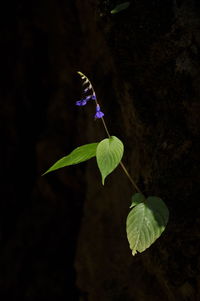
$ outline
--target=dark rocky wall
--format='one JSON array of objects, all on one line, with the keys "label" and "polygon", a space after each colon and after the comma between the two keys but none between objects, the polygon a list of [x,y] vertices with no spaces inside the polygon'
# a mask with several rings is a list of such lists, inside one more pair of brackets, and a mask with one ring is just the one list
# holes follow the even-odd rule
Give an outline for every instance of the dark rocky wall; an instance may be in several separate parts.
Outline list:
[{"label": "dark rocky wall", "polygon": [[[3,4],[1,11],[1,72],[3,76],[1,84],[1,169],[2,177],[0,234],[1,238],[1,255],[0,290],[1,296],[12,299],[31,300],[38,298],[61,298],[69,300],[107,301],[200,300],[199,213],[198,197],[199,187],[198,154],[200,86],[199,82],[200,48],[200,6],[198,1],[147,0],[133,1],[128,9],[112,17],[108,12],[118,1],[63,1],[41,1],[21,1]],[[105,118],[111,133],[122,139],[125,145],[124,162],[144,193],[148,195],[158,195],[164,199],[170,210],[170,220],[166,231],[152,247],[142,254],[132,257],[126,237],[125,222],[133,190],[122,171],[118,169],[108,178],[105,187],[101,186],[100,176],[94,160],[85,164],[60,171],[41,178],[41,173],[52,163],[78,145],[99,140],[105,136],[101,123],[93,120],[94,108],[90,106],[82,109],[74,107],[74,103],[80,96],[81,88],[80,81],[74,73],[79,69],[91,78],[105,113]]]},{"label": "dark rocky wall", "polygon": [[79,143],[83,143],[84,135],[80,130],[81,124],[74,103],[80,95],[77,88],[79,81],[75,74],[80,65],[79,49],[81,42],[81,33],[78,23],[78,17],[74,1],[42,1],[19,1],[10,3],[8,1],[1,7],[1,72],[2,76],[1,87],[1,200],[0,210],[1,214],[0,223],[1,243],[0,254],[0,288],[1,300],[22,300],[55,299],[60,298],[72,300],[78,300],[78,293],[75,287],[75,272],[73,266],[76,238],[81,216],[82,201],[84,194],[83,167],[67,170],[42,179],[41,175],[51,163],[68,152]]},{"label": "dark rocky wall", "polygon": [[[105,0],[100,3],[98,16],[93,17],[95,25],[90,33],[90,40],[94,40],[98,32],[106,43],[107,49],[102,45],[105,55],[101,61],[101,65],[108,67],[105,82],[97,85],[107,114],[106,119],[110,124],[112,134],[117,134],[125,143],[125,151],[124,159],[132,174],[146,195],[158,195],[164,199],[170,210],[170,220],[166,232],[151,248],[142,254],[132,257],[126,240],[125,223],[132,192],[128,181],[119,170],[108,179],[105,187],[101,189],[98,173],[94,172],[98,181],[92,185],[88,184],[87,194],[76,259],[76,266],[78,274],[78,285],[84,293],[82,300],[133,300],[137,301],[150,300],[200,300],[199,233],[199,177],[198,166],[199,108],[200,86],[199,82],[200,36],[200,9],[198,1],[133,1],[127,10],[112,16],[107,13]],[[94,175],[90,165],[87,171],[87,183],[91,183]],[[93,53],[97,52],[100,46],[93,43],[94,48]]]}]

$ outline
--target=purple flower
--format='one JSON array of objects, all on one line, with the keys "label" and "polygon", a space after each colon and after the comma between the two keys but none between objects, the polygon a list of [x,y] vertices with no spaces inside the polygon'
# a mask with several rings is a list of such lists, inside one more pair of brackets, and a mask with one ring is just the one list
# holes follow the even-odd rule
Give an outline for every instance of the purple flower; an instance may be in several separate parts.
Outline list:
[{"label": "purple flower", "polygon": [[95,119],[98,119],[103,117],[104,115],[104,114],[100,109],[100,107],[97,103],[96,110]]},{"label": "purple flower", "polygon": [[82,72],[78,72],[78,73],[83,81],[82,86],[83,84],[83,92],[84,98],[76,102],[76,105],[79,106],[85,106],[89,100],[94,100],[96,104],[96,108],[95,119],[99,119],[103,117],[104,115],[104,114],[101,110],[99,105],[97,102],[97,98],[94,90],[92,85],[90,81]]},{"label": "purple flower", "polygon": [[83,106],[87,104],[87,102],[84,98],[83,100],[76,101],[76,105],[79,106]]},{"label": "purple flower", "polygon": [[91,94],[91,99],[94,100],[98,99],[96,98],[96,94],[94,92],[92,96]]},{"label": "purple flower", "polygon": [[82,106],[86,105],[89,99],[93,99],[93,95],[88,95],[87,97],[83,99],[76,102],[77,107],[78,106]]}]

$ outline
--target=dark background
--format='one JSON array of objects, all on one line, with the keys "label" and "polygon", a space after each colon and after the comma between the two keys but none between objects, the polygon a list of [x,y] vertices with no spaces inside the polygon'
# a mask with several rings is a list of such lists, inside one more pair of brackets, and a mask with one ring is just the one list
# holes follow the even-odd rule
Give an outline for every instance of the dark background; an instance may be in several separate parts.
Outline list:
[{"label": "dark background", "polygon": [[[2,299],[19,300],[53,299],[92,301],[115,301],[200,300],[200,239],[199,172],[199,151],[200,45],[200,2],[196,0],[132,0],[129,8],[113,16],[109,11],[122,1],[76,0],[21,1],[8,1],[1,4],[0,48],[1,58],[0,124],[1,150],[0,252],[0,293]],[[42,173],[53,163],[79,145],[97,141],[105,137],[101,122],[93,120],[94,108],[91,104],[83,108],[76,107],[74,102],[81,98],[81,82],[77,74],[78,69],[87,74],[93,83],[111,133],[122,139],[125,146],[124,162],[145,195],[157,195],[164,199],[170,211],[169,225],[160,239],[147,251],[132,258],[126,238],[125,224],[131,197],[134,192],[128,181],[119,168],[107,179],[105,187],[101,186],[101,179],[94,160],[41,177]]]}]

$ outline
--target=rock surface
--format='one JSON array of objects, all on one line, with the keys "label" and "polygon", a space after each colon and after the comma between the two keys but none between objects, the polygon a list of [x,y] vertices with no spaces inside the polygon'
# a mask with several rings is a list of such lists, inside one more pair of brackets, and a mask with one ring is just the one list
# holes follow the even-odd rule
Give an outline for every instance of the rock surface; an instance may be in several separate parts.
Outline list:
[{"label": "rock surface", "polygon": [[[200,299],[200,259],[199,228],[200,224],[199,193],[199,171],[198,164],[199,154],[200,44],[200,3],[194,0],[150,0],[131,1],[129,8],[115,15],[110,15],[110,10],[121,1],[77,0],[62,1],[50,0],[29,2],[21,0],[10,6],[8,2],[2,5],[1,50],[1,71],[3,75],[1,91],[1,169],[2,177],[0,234],[1,238],[1,250],[0,295],[15,300],[34,300],[40,298],[61,298],[74,301],[149,301],[166,300],[195,301]],[[103,188],[94,159],[82,165],[66,169],[44,177],[39,175],[53,163],[79,145],[100,140],[106,136],[101,123],[93,120],[94,109],[92,105],[81,109],[74,106],[75,101],[80,98],[81,86],[79,78],[75,75],[77,70],[85,72],[93,83],[110,131],[124,142],[125,150],[123,161],[145,195],[157,195],[165,201],[170,211],[170,220],[166,230],[158,241],[144,253],[132,257],[126,237],[125,224],[131,197],[134,191],[120,168],[107,178]]]},{"label": "rock surface", "polygon": [[[200,86],[199,82],[200,8],[197,1],[142,1],[132,1],[130,8],[118,14],[111,16],[103,5],[98,8],[93,0],[93,12],[96,6],[97,16],[90,13],[89,21],[83,14],[85,23],[89,24],[89,28],[84,27],[89,40],[95,40],[95,36],[101,36],[101,45],[88,43],[93,46],[92,54],[99,59],[96,68],[100,74],[102,66],[106,66],[106,74],[102,74],[102,83],[96,85],[106,112],[106,118],[113,134],[119,135],[125,144],[124,160],[130,172],[146,195],[158,195],[164,199],[170,209],[170,220],[166,231],[152,247],[142,254],[132,257],[126,239],[125,224],[132,193],[130,184],[120,170],[108,178],[106,185],[101,188],[99,178],[89,164],[87,171],[87,192],[76,257],[77,283],[83,293],[81,300],[121,300],[125,301],[188,300],[200,300],[199,237],[199,208],[198,204],[199,188],[198,156],[199,118],[199,108]],[[93,17],[94,26],[90,26]],[[93,181],[97,176],[97,182]],[[83,10],[81,6],[80,15]]]}]

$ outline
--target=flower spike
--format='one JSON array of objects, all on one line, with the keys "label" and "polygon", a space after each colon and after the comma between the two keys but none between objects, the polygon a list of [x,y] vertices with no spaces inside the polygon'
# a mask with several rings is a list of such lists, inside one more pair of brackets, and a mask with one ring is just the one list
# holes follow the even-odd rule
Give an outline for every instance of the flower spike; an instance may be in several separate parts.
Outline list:
[{"label": "flower spike", "polygon": [[81,76],[81,78],[83,81],[82,85],[84,86],[83,93],[84,94],[88,95],[87,96],[80,100],[76,102],[76,105],[79,106],[85,106],[89,100],[94,100],[96,104],[96,110],[95,119],[103,118],[104,114],[100,109],[100,107],[98,103],[97,104],[97,99],[96,94],[92,85],[90,81],[82,72],[78,71],[77,73]]}]

